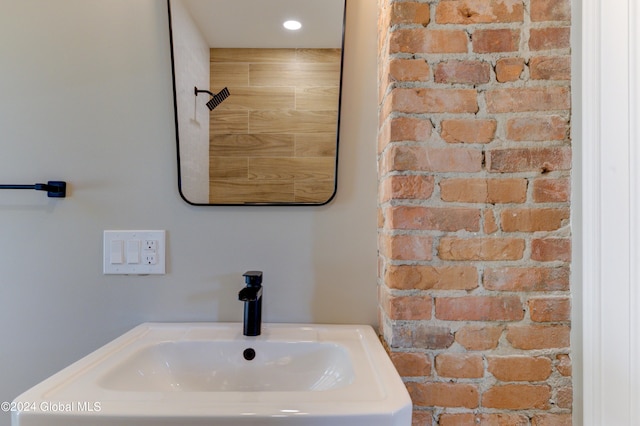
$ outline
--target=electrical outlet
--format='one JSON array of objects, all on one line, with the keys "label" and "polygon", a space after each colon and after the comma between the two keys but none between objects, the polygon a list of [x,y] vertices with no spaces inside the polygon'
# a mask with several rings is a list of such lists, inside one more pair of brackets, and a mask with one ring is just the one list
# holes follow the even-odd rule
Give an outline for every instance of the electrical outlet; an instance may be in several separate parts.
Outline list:
[{"label": "electrical outlet", "polygon": [[165,274],[165,231],[129,231],[112,230],[104,231],[103,244],[104,251],[103,268],[103,274],[143,275],[154,274]]}]

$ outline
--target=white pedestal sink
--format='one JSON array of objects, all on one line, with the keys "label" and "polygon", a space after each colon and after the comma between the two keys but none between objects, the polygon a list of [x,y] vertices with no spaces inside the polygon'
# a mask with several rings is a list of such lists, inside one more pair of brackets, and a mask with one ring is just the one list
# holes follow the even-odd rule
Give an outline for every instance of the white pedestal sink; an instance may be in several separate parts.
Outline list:
[{"label": "white pedestal sink", "polygon": [[146,323],[135,328],[32,388],[14,400],[12,426],[169,425],[194,426],[276,425],[333,426],[409,426],[411,422],[411,402],[405,387],[371,327],[344,325],[264,324],[261,337],[242,336],[242,323]]}]

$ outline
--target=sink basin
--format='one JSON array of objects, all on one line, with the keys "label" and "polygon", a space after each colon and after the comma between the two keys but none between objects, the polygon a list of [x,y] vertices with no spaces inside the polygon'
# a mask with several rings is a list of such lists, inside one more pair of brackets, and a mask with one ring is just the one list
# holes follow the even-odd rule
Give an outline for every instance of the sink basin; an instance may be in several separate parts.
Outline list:
[{"label": "sink basin", "polygon": [[411,402],[406,389],[371,326],[340,325],[265,324],[259,337],[242,336],[242,323],[144,323],[27,391],[14,400],[12,426],[141,425],[211,425],[220,426],[253,425],[410,426],[411,422]]},{"label": "sink basin", "polygon": [[[138,392],[217,392],[320,391],[342,387],[352,383],[354,374],[347,351],[339,345],[319,342],[283,342],[257,341],[250,345],[242,341],[188,341],[184,342],[163,342],[140,350],[108,373],[98,381],[99,385],[107,389]],[[248,349],[250,355],[244,355]]]}]

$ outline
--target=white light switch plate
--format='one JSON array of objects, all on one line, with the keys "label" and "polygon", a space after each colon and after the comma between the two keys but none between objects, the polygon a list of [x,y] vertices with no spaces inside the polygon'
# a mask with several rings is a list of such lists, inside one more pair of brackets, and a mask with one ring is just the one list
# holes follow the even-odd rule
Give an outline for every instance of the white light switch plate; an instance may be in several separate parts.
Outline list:
[{"label": "white light switch plate", "polygon": [[124,230],[105,230],[103,240],[103,274],[110,274],[135,275],[165,274],[165,230],[138,230],[134,231]]}]

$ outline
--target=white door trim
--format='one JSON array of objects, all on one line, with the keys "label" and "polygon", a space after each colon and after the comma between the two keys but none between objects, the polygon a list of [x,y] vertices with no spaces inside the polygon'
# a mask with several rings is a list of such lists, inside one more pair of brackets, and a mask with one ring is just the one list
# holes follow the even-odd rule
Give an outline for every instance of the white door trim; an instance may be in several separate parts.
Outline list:
[{"label": "white door trim", "polygon": [[582,63],[581,140],[573,142],[581,144],[582,200],[582,263],[582,402],[583,425],[640,425],[640,315],[637,311],[640,307],[640,225],[636,224],[640,217],[640,159],[639,98],[640,47],[638,42],[640,15],[636,0],[582,0]]}]

